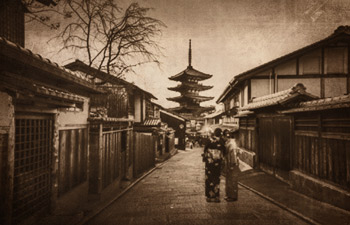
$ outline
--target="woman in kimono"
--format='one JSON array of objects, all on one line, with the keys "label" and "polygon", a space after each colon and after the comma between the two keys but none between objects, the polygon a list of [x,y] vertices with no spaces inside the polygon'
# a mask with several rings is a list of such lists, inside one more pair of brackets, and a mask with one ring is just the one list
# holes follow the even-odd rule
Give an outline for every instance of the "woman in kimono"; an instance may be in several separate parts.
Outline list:
[{"label": "woman in kimono", "polygon": [[222,130],[218,127],[214,132],[213,136],[209,142],[205,145],[203,156],[203,160],[205,163],[205,194],[207,198],[207,202],[220,202],[220,178],[222,163],[223,158],[225,154],[225,143],[221,136],[222,136]]},{"label": "woman in kimono", "polygon": [[225,140],[226,153],[225,158],[226,169],[225,173],[226,181],[226,185],[225,190],[226,194],[225,199],[227,201],[236,201],[238,198],[238,180],[239,166],[239,162],[237,154],[237,147],[236,140],[238,140],[238,131],[233,132],[233,137],[231,140],[229,130],[225,130],[223,135]]}]

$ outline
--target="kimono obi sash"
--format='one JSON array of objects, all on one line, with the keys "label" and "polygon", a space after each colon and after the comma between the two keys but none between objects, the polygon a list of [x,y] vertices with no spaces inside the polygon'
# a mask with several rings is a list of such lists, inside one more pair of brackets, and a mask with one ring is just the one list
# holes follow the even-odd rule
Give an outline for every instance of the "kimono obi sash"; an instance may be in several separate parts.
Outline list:
[{"label": "kimono obi sash", "polygon": [[223,157],[222,151],[218,149],[210,149],[209,147],[208,151],[208,155],[210,159],[211,158],[214,160],[221,160]]}]

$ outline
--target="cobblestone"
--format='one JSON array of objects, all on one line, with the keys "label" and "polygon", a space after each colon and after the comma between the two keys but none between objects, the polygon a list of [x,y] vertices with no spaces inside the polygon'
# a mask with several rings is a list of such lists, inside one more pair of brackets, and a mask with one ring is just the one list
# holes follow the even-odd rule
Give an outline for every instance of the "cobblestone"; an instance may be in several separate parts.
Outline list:
[{"label": "cobblestone", "polygon": [[256,225],[261,224],[308,224],[301,219],[259,196],[246,189],[239,187],[239,200],[235,202],[227,202],[223,200],[225,183],[222,179],[221,186],[221,203],[206,203],[204,193],[204,165],[201,160],[200,156],[202,149],[196,148],[195,149],[181,152],[171,158],[157,170],[156,170],[137,184],[124,195],[87,223],[92,225],[97,224],[129,225],[142,224],[142,225],[153,224],[172,225],[170,224],[185,225],[208,224],[212,225],[233,224],[252,224]]}]

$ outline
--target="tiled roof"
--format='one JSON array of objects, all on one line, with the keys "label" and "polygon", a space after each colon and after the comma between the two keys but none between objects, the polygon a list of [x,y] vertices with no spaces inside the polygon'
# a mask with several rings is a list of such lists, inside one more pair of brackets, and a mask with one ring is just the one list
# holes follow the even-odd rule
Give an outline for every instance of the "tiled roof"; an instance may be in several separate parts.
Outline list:
[{"label": "tiled roof", "polygon": [[70,93],[57,90],[52,88],[46,87],[41,85],[33,84],[33,86],[35,89],[36,93],[46,96],[51,97],[59,98],[67,100],[74,102],[80,102],[80,103],[84,102],[84,98],[80,96]]},{"label": "tiled roof", "polygon": [[180,91],[188,89],[193,89],[202,91],[204,90],[208,90],[212,88],[214,86],[208,86],[200,84],[192,83],[182,83],[180,84],[175,87],[170,87],[167,89],[174,91]]},{"label": "tiled roof", "polygon": [[236,118],[242,117],[246,117],[252,114],[254,114],[254,112],[248,110],[245,110],[241,111],[237,111],[239,112],[235,115],[233,116]]},{"label": "tiled roof", "polygon": [[73,103],[84,103],[84,97],[70,92],[65,90],[59,90],[59,88],[55,86],[51,86],[41,83],[38,81],[34,81],[30,79],[20,76],[19,77],[15,76],[11,73],[4,72],[0,72],[0,85],[7,89],[17,92],[15,93],[20,93],[26,96],[36,95],[37,96],[44,97],[52,99],[57,99],[62,100]]},{"label": "tiled roof", "polygon": [[182,121],[185,121],[185,119],[177,115],[175,115],[175,114],[164,110],[160,110],[160,113],[163,113],[167,115]]},{"label": "tiled roof", "polygon": [[[1,36],[0,39],[0,53],[6,60],[10,60],[11,62],[15,61],[24,65],[29,66],[35,67],[36,69],[41,70],[49,75],[53,77],[59,78],[77,84],[86,88],[94,91],[101,92],[91,81],[91,80],[84,76],[58,65],[57,63],[53,62],[46,58],[44,58],[40,55],[34,53],[28,49],[21,47],[21,46],[9,41]],[[45,66],[45,71],[43,70]]]},{"label": "tiled roof", "polygon": [[215,97],[209,97],[196,95],[186,94],[187,95],[183,95],[175,97],[167,98],[167,100],[178,102],[184,100],[190,99],[194,99],[201,102],[203,101],[207,101],[212,99]]},{"label": "tiled roof", "polygon": [[204,73],[194,69],[192,66],[188,66],[185,70],[173,76],[169,77],[170,80],[174,80],[176,81],[184,77],[188,76],[198,80],[204,80],[208,79],[212,77],[212,75]]},{"label": "tiled roof", "polygon": [[142,89],[136,85],[125,80],[112,75],[105,72],[89,66],[87,65],[83,62],[79,60],[75,60],[75,61],[64,66],[74,71],[80,71],[87,74],[92,75],[104,81],[115,84],[125,85],[129,86],[146,94],[152,98],[157,99],[153,94],[149,92]]},{"label": "tiled roof", "polygon": [[251,110],[277,105],[282,105],[288,103],[296,98],[301,96],[307,100],[319,98],[310,94],[305,91],[306,89],[303,84],[299,83],[295,84],[292,88],[279,92],[273,94],[267,95],[253,99],[252,102],[247,105],[243,107],[239,108],[240,111]]},{"label": "tiled roof", "polygon": [[281,112],[285,113],[303,112],[310,111],[316,111],[329,109],[344,108],[350,108],[350,96],[348,93],[348,95],[333,97],[326,98],[315,100],[303,102],[301,102],[295,105],[295,108],[294,108],[287,110]]},{"label": "tiled roof", "polygon": [[159,110],[160,113],[163,113],[167,115],[175,118],[182,121],[185,121],[185,119],[180,116],[176,115],[173,113],[169,112],[165,110],[161,110],[163,109]]},{"label": "tiled roof", "polygon": [[158,126],[159,124],[160,123],[161,123],[160,119],[156,118],[157,119],[151,118],[150,119],[146,119],[142,124],[142,125],[147,126]]}]

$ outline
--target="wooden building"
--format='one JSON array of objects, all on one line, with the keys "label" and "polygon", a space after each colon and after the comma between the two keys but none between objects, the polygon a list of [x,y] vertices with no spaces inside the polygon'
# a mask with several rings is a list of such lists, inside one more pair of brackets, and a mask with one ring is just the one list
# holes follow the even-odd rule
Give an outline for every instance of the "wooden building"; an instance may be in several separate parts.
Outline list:
[{"label": "wooden building", "polygon": [[[235,76],[234,77],[217,100],[217,103],[224,103],[225,113],[224,121],[233,122],[237,121],[237,113],[239,109],[245,106],[261,96],[273,94],[288,88],[296,83],[302,83],[310,94],[321,98],[338,96],[350,93],[350,62],[349,58],[350,26],[340,26],[335,30],[333,34],[324,39],[288,54],[257,67]],[[246,153],[254,155],[250,150]],[[254,161],[251,157],[250,162]]]},{"label": "wooden building", "polygon": [[216,102],[225,104],[225,110],[230,117],[233,117],[237,108],[245,106],[253,99],[261,96],[275,93],[288,88],[296,83],[300,83],[304,84],[308,92],[321,98],[338,96],[350,93],[350,71],[349,54],[350,26],[340,26],[329,37],[271,61],[240,74],[236,75],[229,83]]},{"label": "wooden building", "polygon": [[[105,90],[107,94],[91,95],[91,115],[98,121],[102,122],[102,128],[98,128],[96,123],[96,130],[90,135],[99,135],[107,138],[107,142],[103,141],[98,142],[105,150],[106,160],[110,161],[109,165],[118,165],[123,162],[121,167],[125,172],[120,176],[109,178],[107,185],[103,186],[101,179],[97,179],[90,192],[95,194],[100,195],[107,186],[120,181],[120,179],[130,179],[138,176],[148,169],[155,165],[155,158],[165,152],[167,147],[166,142],[167,141],[166,130],[161,125],[159,113],[161,106],[151,101],[157,98],[150,93],[127,81],[91,67],[78,60],[66,65],[65,67],[86,76],[99,86]],[[117,152],[121,149],[120,158],[108,159],[112,152]],[[109,142],[111,141],[117,143],[127,143],[119,148]],[[121,133],[120,137],[116,136],[108,137],[109,133],[117,133]],[[91,151],[98,151],[99,147],[94,140],[94,147]],[[105,163],[101,161],[93,163],[91,165],[102,165]],[[95,169],[102,172],[105,168],[101,166]],[[109,125],[104,129],[106,124]],[[98,160],[98,157],[93,158]],[[125,124],[120,126],[123,122]]]},{"label": "wooden building", "polygon": [[172,128],[175,132],[174,131],[174,136],[175,140],[174,141],[174,145],[177,149],[184,150],[185,150],[186,145],[185,140],[186,124],[186,120],[183,118],[173,113],[169,112],[165,110],[160,110],[160,118],[162,122],[167,124],[168,127]]},{"label": "wooden building", "polygon": [[[0,4],[0,147],[0,224],[32,224],[49,213],[57,215],[72,212],[83,205],[88,199],[101,196],[104,190],[119,189],[118,183],[122,180],[138,176],[155,165],[154,149],[156,137],[134,132],[134,122],[142,124],[150,114],[159,115],[158,107],[148,108],[151,98],[156,98],[151,94],[130,83],[91,69],[78,61],[76,66],[87,73],[93,71],[90,75],[80,71],[74,72],[24,48],[24,25],[22,20],[25,9],[19,0],[3,0]],[[55,4],[50,0],[36,0],[46,4]],[[12,42],[3,37],[7,37],[16,43]]]},{"label": "wooden building", "polygon": [[167,88],[170,90],[175,91],[180,93],[180,96],[169,98],[166,99],[176,102],[180,104],[180,107],[171,108],[170,110],[184,117],[189,120],[194,119],[201,117],[204,112],[211,111],[215,109],[214,107],[204,107],[200,106],[200,103],[206,101],[213,99],[213,97],[200,96],[198,92],[211,89],[212,86],[203,85],[197,82],[207,80],[213,76],[194,69],[191,64],[191,39],[189,45],[189,64],[187,68],[183,71],[169,78],[171,80],[181,82],[180,84],[175,87]]},{"label": "wooden building", "polygon": [[281,112],[292,119],[291,127],[292,132],[290,162],[290,183],[293,188],[316,199],[335,205],[346,210],[350,210],[350,110],[350,94],[342,96],[297,103],[293,108]]},{"label": "wooden building", "polygon": [[296,190],[320,200],[348,210],[350,209],[350,194],[349,190],[350,180],[350,165],[348,147],[350,141],[348,128],[350,121],[349,117],[350,95],[321,99],[306,92],[303,84],[298,84],[287,90],[253,99],[251,103],[241,108],[238,114],[239,119],[239,134],[240,158],[252,165],[272,174],[288,183]]},{"label": "wooden building", "polygon": [[[349,210],[349,205],[343,202],[349,202],[348,186],[344,185],[348,180],[349,169],[345,155],[347,155],[346,123],[347,108],[340,109],[341,103],[337,99],[346,99],[350,92],[350,62],[349,58],[350,46],[350,26],[340,26],[328,37],[324,39],[235,76],[229,83],[216,102],[224,104],[227,120],[236,118],[239,122],[240,148],[240,158],[247,163],[254,167],[258,167],[274,174],[281,179],[289,183],[298,190],[311,196]],[[300,99],[295,97],[289,98],[287,92],[291,93],[292,89],[288,89],[296,83],[302,83],[308,93],[305,99]],[[331,110],[324,106],[329,100],[329,105],[337,104],[336,110]],[[304,105],[315,105],[302,113]],[[321,100],[309,101],[312,96]],[[337,153],[343,154],[341,163]],[[300,89],[298,85],[293,88]],[[314,188],[316,192],[309,191]],[[322,169],[324,174],[319,174]],[[323,158],[322,165],[320,159]]]},{"label": "wooden building", "polygon": [[103,91],[98,88],[86,78],[70,71],[5,39],[0,37],[0,81],[1,111],[0,115],[1,145],[0,165],[1,187],[1,216],[2,224],[15,224],[39,215],[43,212],[55,210],[59,205],[60,198],[69,191],[87,182],[88,130],[89,102],[89,95],[103,93]]},{"label": "wooden building", "polygon": [[109,96],[101,95],[93,96],[91,108],[92,113],[96,113],[99,116],[103,116],[119,118],[128,118],[134,120],[135,124],[141,124],[149,117],[153,117],[154,113],[154,108],[151,102],[152,99],[157,99],[154,95],[125,80],[106,73],[89,66],[79,60],[73,62],[66,65],[65,67],[71,70],[78,72],[92,80],[95,84],[109,91]]}]

